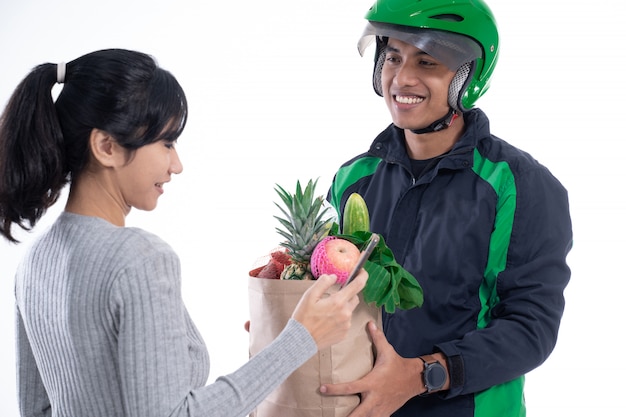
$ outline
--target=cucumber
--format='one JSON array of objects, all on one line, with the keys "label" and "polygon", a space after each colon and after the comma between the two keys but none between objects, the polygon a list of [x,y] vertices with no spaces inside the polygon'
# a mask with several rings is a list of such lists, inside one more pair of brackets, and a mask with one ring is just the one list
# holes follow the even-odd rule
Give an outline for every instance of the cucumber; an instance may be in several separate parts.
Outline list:
[{"label": "cucumber", "polygon": [[366,204],[362,196],[357,193],[352,193],[346,202],[343,213],[342,232],[344,234],[351,234],[357,231],[363,231],[370,232],[370,225],[369,212]]}]

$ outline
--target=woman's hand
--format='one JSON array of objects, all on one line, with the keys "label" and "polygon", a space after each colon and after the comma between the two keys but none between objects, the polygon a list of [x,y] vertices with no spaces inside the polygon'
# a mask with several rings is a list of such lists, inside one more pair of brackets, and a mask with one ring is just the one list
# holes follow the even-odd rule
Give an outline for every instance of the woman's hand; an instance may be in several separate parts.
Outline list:
[{"label": "woman's hand", "polygon": [[355,279],[349,284],[332,295],[326,295],[327,290],[336,282],[336,275],[321,275],[316,281],[303,295],[291,316],[303,325],[309,332],[317,344],[318,350],[339,342],[345,338],[351,325],[352,314],[359,302],[358,294],[364,287],[368,277],[367,273],[363,268]]}]

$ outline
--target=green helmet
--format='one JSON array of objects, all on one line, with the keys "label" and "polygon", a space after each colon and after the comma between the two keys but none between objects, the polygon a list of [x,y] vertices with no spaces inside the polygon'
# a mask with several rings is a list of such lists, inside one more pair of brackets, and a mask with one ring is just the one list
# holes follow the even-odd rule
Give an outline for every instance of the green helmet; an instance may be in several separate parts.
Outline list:
[{"label": "green helmet", "polygon": [[380,73],[384,59],[384,45],[387,38],[392,37],[414,45],[442,62],[457,74],[450,87],[449,102],[451,107],[460,111],[464,111],[472,107],[478,98],[487,91],[498,57],[498,34],[496,21],[489,7],[481,0],[377,0],[364,17],[369,21],[357,47],[361,55],[374,38],[378,41],[375,55],[374,90],[381,96]]}]

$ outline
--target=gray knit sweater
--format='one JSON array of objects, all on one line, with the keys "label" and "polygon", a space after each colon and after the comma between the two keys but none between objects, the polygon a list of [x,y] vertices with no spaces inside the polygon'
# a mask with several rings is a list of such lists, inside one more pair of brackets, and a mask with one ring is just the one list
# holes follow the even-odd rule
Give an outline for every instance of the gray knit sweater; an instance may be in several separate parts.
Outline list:
[{"label": "gray knit sweater", "polygon": [[140,229],[117,227],[99,218],[63,213],[55,223],[32,247],[18,269],[16,279],[17,323],[17,364],[19,405],[22,416],[85,417],[147,416],[151,417],[188,416],[245,416],[291,373],[317,352],[315,343],[305,328],[292,319],[274,343],[231,374],[219,377],[213,384],[206,385],[209,372],[209,360],[205,345],[182,301],[179,259],[170,247],[159,238]]}]

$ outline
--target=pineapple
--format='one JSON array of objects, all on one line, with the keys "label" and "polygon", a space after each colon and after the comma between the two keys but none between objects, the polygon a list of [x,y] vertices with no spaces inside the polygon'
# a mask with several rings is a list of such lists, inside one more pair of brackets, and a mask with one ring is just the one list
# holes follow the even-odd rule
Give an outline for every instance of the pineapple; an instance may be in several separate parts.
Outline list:
[{"label": "pineapple", "polygon": [[315,197],[314,194],[317,181],[310,180],[303,192],[299,180],[296,185],[296,191],[293,195],[284,190],[279,184],[275,190],[281,198],[286,208],[277,205],[286,218],[275,217],[285,229],[276,228],[277,232],[287,240],[279,244],[286,248],[292,263],[285,267],[279,278],[298,280],[314,279],[311,272],[310,261],[312,253],[317,244],[327,235],[333,218],[323,218],[330,207],[323,207],[324,200],[322,196]]}]

